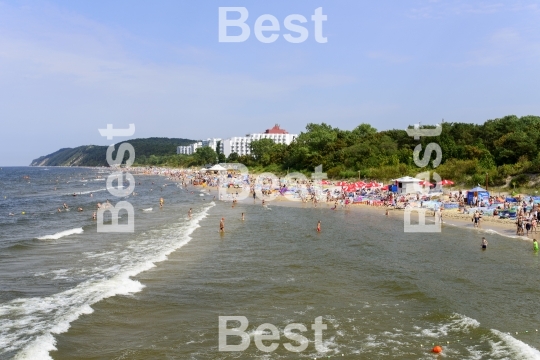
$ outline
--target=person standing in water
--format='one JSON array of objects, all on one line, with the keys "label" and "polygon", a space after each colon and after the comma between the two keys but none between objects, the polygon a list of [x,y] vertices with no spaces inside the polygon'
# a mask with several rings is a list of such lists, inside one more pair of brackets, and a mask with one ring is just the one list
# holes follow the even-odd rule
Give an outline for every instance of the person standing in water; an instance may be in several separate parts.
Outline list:
[{"label": "person standing in water", "polygon": [[246,220],[245,219],[243,211],[242,214],[242,221]]},{"label": "person standing in water", "polygon": [[220,223],[220,228],[219,232],[222,233],[224,233],[224,219],[222,216]]},{"label": "person standing in water", "polygon": [[162,208],[164,203],[164,200],[161,196],[160,201],[160,208]]},{"label": "person standing in water", "polygon": [[487,241],[485,237],[482,237],[482,249],[487,249],[488,242]]},{"label": "person standing in water", "polygon": [[317,224],[317,232],[321,232],[321,221],[319,220]]},{"label": "person standing in water", "polygon": [[192,208],[190,208],[188,212],[188,216],[190,220],[192,217]]},{"label": "person standing in water", "polygon": [[533,239],[533,249],[534,251],[538,251],[539,250],[539,246],[537,240],[535,239]]}]

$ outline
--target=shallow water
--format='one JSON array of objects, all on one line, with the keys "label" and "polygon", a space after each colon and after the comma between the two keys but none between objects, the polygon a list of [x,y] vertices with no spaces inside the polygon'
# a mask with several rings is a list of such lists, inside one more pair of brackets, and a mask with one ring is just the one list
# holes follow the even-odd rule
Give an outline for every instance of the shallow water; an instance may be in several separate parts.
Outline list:
[{"label": "shallow water", "polygon": [[[488,251],[480,251],[481,232],[446,225],[440,234],[403,233],[403,221],[398,217],[385,217],[382,212],[332,211],[326,208],[263,206],[244,203],[232,208],[230,203],[212,202],[210,196],[200,197],[198,190],[191,194],[173,185],[157,190],[167,179],[141,176],[142,185],[135,188],[139,195],[130,199],[138,210],[153,207],[153,211],[137,212],[135,234],[98,234],[92,222],[73,213],[54,214],[66,217],[60,221],[52,215],[37,220],[43,228],[18,216],[15,223],[8,217],[0,217],[4,234],[0,241],[1,251],[0,358],[105,359],[254,359],[334,357],[357,359],[432,359],[431,346],[441,344],[446,358],[473,359],[540,359],[539,313],[538,256],[531,251],[529,242],[490,234]],[[249,322],[250,345],[244,352],[218,352],[218,316],[245,316]],[[253,340],[258,325],[272,323],[280,330],[279,348],[270,354],[258,350]],[[290,323],[303,323],[308,330],[301,334],[310,340],[306,350],[300,353],[286,351],[283,330]],[[311,325],[318,316],[325,324],[322,347],[316,350]],[[36,238],[82,227],[84,231],[52,240],[40,240]],[[47,175],[66,177],[66,171],[96,171],[92,170],[52,169]],[[219,218],[226,217],[226,233],[218,234]],[[156,204],[162,194],[167,201],[163,211]],[[9,208],[17,208],[21,200],[13,197]],[[195,208],[192,221],[186,217],[188,207]],[[315,233],[317,220],[322,220],[322,233]],[[105,191],[89,202],[110,196]],[[230,337],[229,343],[238,343],[238,338]]]}]

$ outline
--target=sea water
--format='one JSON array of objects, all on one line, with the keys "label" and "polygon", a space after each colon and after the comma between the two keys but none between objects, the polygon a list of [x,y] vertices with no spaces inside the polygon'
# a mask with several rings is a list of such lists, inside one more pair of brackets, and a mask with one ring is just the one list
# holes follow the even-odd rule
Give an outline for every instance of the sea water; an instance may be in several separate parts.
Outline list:
[{"label": "sea water", "polygon": [[[384,211],[331,211],[329,207],[261,205],[259,200],[239,203],[220,202],[192,187],[186,191],[164,177],[136,176],[135,194],[124,200],[132,202],[136,210],[134,234],[98,233],[91,215],[97,202],[116,201],[105,188],[106,170],[62,168],[2,168],[0,178],[0,359],[273,359],[304,358],[381,359],[432,359],[431,348],[435,345],[443,346],[443,357],[457,359],[540,359],[539,310],[539,258],[527,241],[445,225],[440,234],[403,233],[403,220],[398,216],[385,217]],[[243,352],[219,352],[219,316],[245,316],[249,321],[250,345]],[[302,353],[292,353],[284,348],[283,328],[292,323],[304,324],[309,345]],[[279,347],[272,353],[261,352],[253,342],[258,325],[272,323],[280,330]],[[323,331],[322,348],[316,349],[311,325],[318,316],[328,328]],[[480,238],[487,235],[490,244],[485,252],[480,249]],[[220,218],[225,217],[225,234],[218,233]],[[71,212],[56,212],[65,201]],[[321,234],[315,231],[318,220],[323,224]],[[159,209],[159,197],[165,198],[165,207]],[[193,208],[192,220],[187,217],[188,208]],[[230,344],[240,342],[231,336]]]}]

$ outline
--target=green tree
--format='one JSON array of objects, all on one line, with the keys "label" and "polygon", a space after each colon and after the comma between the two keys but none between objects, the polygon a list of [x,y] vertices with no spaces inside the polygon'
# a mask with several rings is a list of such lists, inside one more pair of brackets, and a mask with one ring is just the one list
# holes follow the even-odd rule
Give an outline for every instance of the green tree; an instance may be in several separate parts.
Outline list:
[{"label": "green tree", "polygon": [[196,165],[215,164],[217,160],[217,154],[213,148],[207,146],[203,146],[196,149],[196,151],[194,155],[194,160]]}]

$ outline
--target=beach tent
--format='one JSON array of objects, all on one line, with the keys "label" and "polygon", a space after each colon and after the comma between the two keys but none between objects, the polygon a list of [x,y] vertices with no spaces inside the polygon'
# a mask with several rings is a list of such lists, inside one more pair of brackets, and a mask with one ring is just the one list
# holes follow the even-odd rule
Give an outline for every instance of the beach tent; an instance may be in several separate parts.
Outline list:
[{"label": "beach tent", "polygon": [[477,197],[479,201],[483,200],[487,202],[489,199],[489,192],[486,190],[480,187],[476,187],[472,189],[467,191],[467,203],[471,205],[473,201],[473,197]]},{"label": "beach tent", "polygon": [[393,180],[397,188],[396,191],[399,194],[416,193],[418,190],[422,188],[420,184],[420,182],[423,180],[407,176]]},{"label": "beach tent", "polygon": [[218,164],[215,165],[208,169],[210,171],[226,171],[227,169],[222,166]]}]

